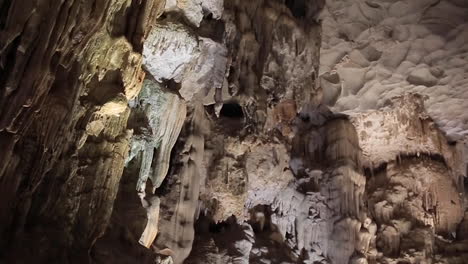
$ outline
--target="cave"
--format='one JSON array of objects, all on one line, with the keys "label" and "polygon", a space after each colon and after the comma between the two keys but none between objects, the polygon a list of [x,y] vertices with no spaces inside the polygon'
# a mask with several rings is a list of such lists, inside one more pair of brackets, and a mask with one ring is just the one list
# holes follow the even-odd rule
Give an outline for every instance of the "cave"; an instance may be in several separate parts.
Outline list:
[{"label": "cave", "polygon": [[222,117],[234,119],[243,119],[244,117],[244,113],[241,106],[237,103],[233,102],[229,102],[222,105],[222,107],[220,111],[220,116]]},{"label": "cave", "polygon": [[461,0],[313,0],[115,0],[81,1],[42,0],[34,1],[0,0],[0,238],[0,263],[234,264],[381,264],[409,263],[468,264],[468,60],[468,2]]},{"label": "cave", "polygon": [[286,0],[285,3],[287,7],[291,12],[294,17],[298,18],[302,18],[306,16],[307,10],[306,0]]}]

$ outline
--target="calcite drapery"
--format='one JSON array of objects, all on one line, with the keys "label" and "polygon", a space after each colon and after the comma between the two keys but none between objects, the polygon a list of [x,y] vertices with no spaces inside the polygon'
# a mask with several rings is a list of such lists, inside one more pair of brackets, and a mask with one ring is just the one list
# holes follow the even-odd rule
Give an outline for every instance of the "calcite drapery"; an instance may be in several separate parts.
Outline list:
[{"label": "calcite drapery", "polygon": [[[10,262],[37,262],[158,263],[409,263],[463,263],[466,258],[467,221],[465,189],[466,169],[461,140],[466,136],[466,115],[462,112],[466,89],[466,4],[459,0],[371,1],[238,0],[228,1],[173,0],[163,1],[117,0],[70,1],[42,0],[25,3],[13,0],[0,2],[0,145],[1,237],[0,259]],[[345,115],[331,112],[324,103],[335,106],[334,111],[350,110]],[[395,97],[409,91],[423,94]],[[147,78],[140,67],[143,62]],[[319,70],[320,44],[322,48]]]},{"label": "calcite drapery", "polygon": [[131,133],[126,128],[129,111],[127,102],[138,94],[144,74],[141,68],[142,56],[137,46],[141,46],[150,25],[156,20],[160,1],[139,2],[122,0],[76,1],[41,0],[37,1],[1,1],[0,6],[1,13],[0,40],[0,66],[1,107],[0,135],[1,155],[0,173],[2,196],[0,217],[1,227],[1,255],[10,261],[21,263],[33,259],[40,262],[53,258],[58,261],[87,261],[90,249],[98,238],[103,235],[109,222],[128,150]]}]

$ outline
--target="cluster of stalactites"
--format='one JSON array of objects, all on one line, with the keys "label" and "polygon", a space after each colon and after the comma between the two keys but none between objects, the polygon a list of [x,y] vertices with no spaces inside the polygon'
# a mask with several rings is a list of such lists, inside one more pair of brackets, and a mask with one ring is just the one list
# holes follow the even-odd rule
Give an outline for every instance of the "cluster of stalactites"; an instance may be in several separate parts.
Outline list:
[{"label": "cluster of stalactites", "polygon": [[[323,255],[328,258],[334,263],[367,263],[367,257],[376,255],[375,246],[376,225],[366,215],[363,203],[363,196],[365,191],[366,179],[363,173],[361,160],[362,156],[358,138],[355,128],[345,115],[332,113],[325,105],[305,105],[295,121],[296,134],[293,140],[292,159],[291,165],[297,177],[313,178],[317,171],[321,171],[321,180],[318,184],[316,196],[327,204],[324,209],[310,220],[296,221],[296,228],[314,230],[310,237],[321,238],[315,241],[306,239],[302,236],[298,237],[299,245],[306,250],[310,251],[309,255],[311,260],[319,260],[315,253],[319,248]],[[342,249],[337,252],[336,248]]]}]

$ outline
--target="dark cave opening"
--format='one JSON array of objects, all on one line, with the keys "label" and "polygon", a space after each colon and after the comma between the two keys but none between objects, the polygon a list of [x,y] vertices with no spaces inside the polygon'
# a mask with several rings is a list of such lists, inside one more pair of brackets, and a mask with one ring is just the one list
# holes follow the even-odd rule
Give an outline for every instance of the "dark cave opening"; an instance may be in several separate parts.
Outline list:
[{"label": "dark cave opening", "polygon": [[244,117],[244,113],[242,107],[237,103],[233,102],[229,102],[224,104],[221,109],[220,114],[221,117],[225,117],[235,119],[243,119]]},{"label": "dark cave opening", "polygon": [[306,7],[306,1],[304,0],[286,0],[285,3],[286,5],[290,10],[292,14],[295,18],[303,18],[305,17],[307,12]]}]

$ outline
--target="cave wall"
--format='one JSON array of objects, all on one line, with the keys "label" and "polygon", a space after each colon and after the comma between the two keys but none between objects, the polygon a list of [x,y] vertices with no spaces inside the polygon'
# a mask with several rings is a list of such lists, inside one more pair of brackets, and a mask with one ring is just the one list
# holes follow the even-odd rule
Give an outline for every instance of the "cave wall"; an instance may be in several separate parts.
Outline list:
[{"label": "cave wall", "polygon": [[102,236],[109,222],[128,150],[132,132],[125,127],[130,111],[127,102],[138,94],[145,74],[142,69],[142,45],[150,27],[161,12],[162,1],[128,1],[124,0],[72,1],[45,0],[41,1],[1,1],[0,45],[1,71],[0,75],[1,99],[0,144],[2,149],[0,170],[1,206],[1,255],[11,263],[23,263],[34,258],[38,262],[58,261],[63,262],[75,262],[88,261],[88,252],[98,237]]},{"label": "cave wall", "polygon": [[466,196],[465,117],[466,23],[467,6],[462,0],[420,1],[187,0],[145,1],[126,0],[66,1],[44,0],[27,3],[0,0],[0,147],[0,193],[0,261],[11,263],[37,262],[90,263],[425,263],[465,263],[468,258],[468,216]]},{"label": "cave wall", "polygon": [[321,15],[323,31],[320,70],[320,81],[324,92],[323,96],[326,103],[335,106],[339,111],[378,109],[385,105],[387,100],[407,92],[413,92],[428,96],[425,103],[428,113],[447,134],[455,139],[463,138],[466,134],[466,118],[464,109],[467,101],[466,63],[467,17],[468,7],[466,1],[451,0],[431,1],[420,0],[416,1],[328,1]]}]

